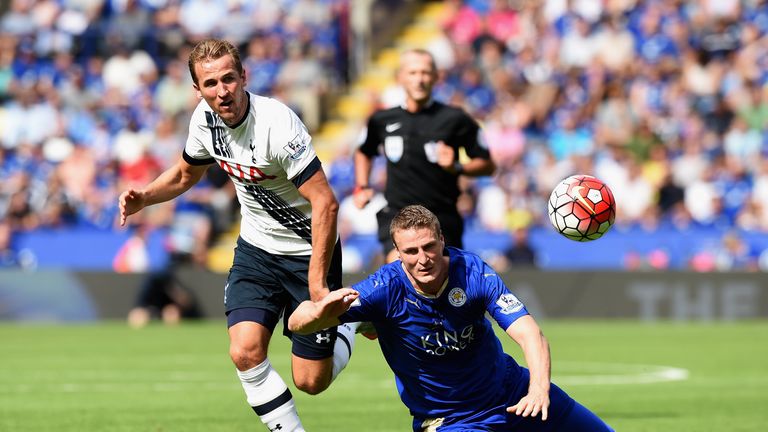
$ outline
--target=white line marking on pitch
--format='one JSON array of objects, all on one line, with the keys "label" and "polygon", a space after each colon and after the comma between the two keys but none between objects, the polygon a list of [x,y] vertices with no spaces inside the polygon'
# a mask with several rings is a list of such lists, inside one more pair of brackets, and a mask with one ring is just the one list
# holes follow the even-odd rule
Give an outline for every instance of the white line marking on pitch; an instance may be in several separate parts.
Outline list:
[{"label": "white line marking on pitch", "polygon": [[[687,380],[690,374],[687,369],[660,365],[653,365],[587,362],[564,362],[555,362],[552,382],[562,386],[582,385],[614,385],[647,384],[675,381]],[[204,374],[174,372],[160,380],[151,381],[135,380],[128,382],[104,379],[100,382],[63,382],[56,384],[46,384],[44,391],[66,393],[104,393],[137,391],[142,392],[149,390],[161,392],[185,392],[192,388],[198,389],[202,388],[213,391],[228,390],[236,387],[234,383],[210,379]],[[41,390],[38,386],[25,383],[0,387],[0,394],[17,393],[30,393]],[[355,373],[351,373],[335,385],[339,387],[351,387],[359,385],[359,379],[365,380],[364,376],[357,377]],[[394,387],[394,379],[386,379],[376,383],[383,388]]]},{"label": "white line marking on pitch", "polygon": [[610,385],[643,384],[687,380],[691,373],[686,369],[661,365],[652,365],[609,363],[592,363],[562,362],[562,364],[555,363],[555,367],[563,372],[554,373],[552,381],[556,384],[571,385]]}]

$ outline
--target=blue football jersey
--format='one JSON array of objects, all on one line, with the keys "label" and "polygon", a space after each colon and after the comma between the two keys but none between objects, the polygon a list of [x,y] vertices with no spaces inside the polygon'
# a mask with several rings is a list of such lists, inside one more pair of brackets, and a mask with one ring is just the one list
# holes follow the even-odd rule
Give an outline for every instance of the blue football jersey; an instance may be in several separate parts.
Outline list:
[{"label": "blue football jersey", "polygon": [[505,353],[486,316],[486,312],[505,330],[516,320],[528,313],[525,307],[509,290],[496,272],[476,255],[454,248],[447,248],[450,259],[448,281],[435,297],[424,296],[414,289],[399,261],[388,264],[352,287],[360,292],[360,297],[340,319],[344,322],[369,321],[375,326],[383,354],[394,374],[401,399],[414,416],[429,418],[467,415],[508,396],[509,392],[510,362],[514,369],[512,373],[518,375],[520,367]]}]

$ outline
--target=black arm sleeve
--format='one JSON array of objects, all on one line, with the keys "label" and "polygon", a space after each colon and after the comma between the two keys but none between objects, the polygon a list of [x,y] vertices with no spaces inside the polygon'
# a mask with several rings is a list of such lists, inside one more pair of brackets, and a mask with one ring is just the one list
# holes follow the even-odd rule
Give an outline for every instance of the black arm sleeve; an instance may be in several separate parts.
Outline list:
[{"label": "black arm sleeve", "polygon": [[479,124],[471,117],[464,112],[460,120],[458,122],[459,126],[457,130],[457,134],[459,139],[459,144],[464,147],[468,157],[473,158],[490,159],[490,154],[486,144],[481,136],[481,130]]},{"label": "black arm sleeve", "polygon": [[315,157],[305,169],[295,177],[291,180],[297,189],[303,184],[319,170],[321,169],[321,163],[318,157]]},{"label": "black arm sleeve", "polygon": [[368,120],[366,135],[365,139],[361,143],[358,149],[364,154],[370,157],[378,156],[379,152],[379,146],[381,145],[382,141],[380,133],[379,123],[375,112]]},{"label": "black arm sleeve", "polygon": [[199,166],[213,164],[216,160],[213,158],[197,159],[189,155],[184,150],[183,155],[183,159],[188,163],[191,165],[195,166]]}]

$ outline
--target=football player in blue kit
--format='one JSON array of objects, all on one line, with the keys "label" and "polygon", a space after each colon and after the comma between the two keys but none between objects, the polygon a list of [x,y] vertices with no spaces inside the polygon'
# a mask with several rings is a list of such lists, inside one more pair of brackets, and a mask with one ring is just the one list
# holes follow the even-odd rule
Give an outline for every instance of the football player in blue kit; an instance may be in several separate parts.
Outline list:
[{"label": "football player in blue kit", "polygon": [[[414,431],[542,431],[594,432],[613,431],[602,420],[550,381],[550,356],[548,343],[536,322],[493,269],[474,254],[444,245],[439,223],[434,214],[421,205],[411,205],[402,209],[392,220],[390,234],[400,259],[384,266],[364,280],[348,288],[337,290],[320,300],[303,302],[290,317],[289,330],[299,333],[307,333],[346,322],[369,321],[374,325],[383,354],[394,374],[401,399],[411,412]],[[528,368],[522,367],[504,351],[489,322],[484,316],[487,312],[522,349]]]}]

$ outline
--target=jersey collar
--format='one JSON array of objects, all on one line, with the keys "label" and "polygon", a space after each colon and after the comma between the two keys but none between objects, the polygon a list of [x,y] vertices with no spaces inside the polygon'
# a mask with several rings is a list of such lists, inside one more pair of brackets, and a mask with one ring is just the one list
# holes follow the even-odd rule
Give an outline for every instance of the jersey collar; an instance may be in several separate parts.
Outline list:
[{"label": "jersey collar", "polygon": [[[417,112],[423,111],[431,107],[434,103],[434,99],[430,97],[430,98],[420,110],[416,111]],[[400,106],[404,111],[409,112],[405,103],[402,103]]]},{"label": "jersey collar", "polygon": [[439,298],[444,291],[446,287],[448,284],[448,278],[446,278],[438,292],[434,294],[429,294],[422,291],[416,285],[412,284],[413,287],[417,294],[421,296],[426,298],[433,299]]}]

